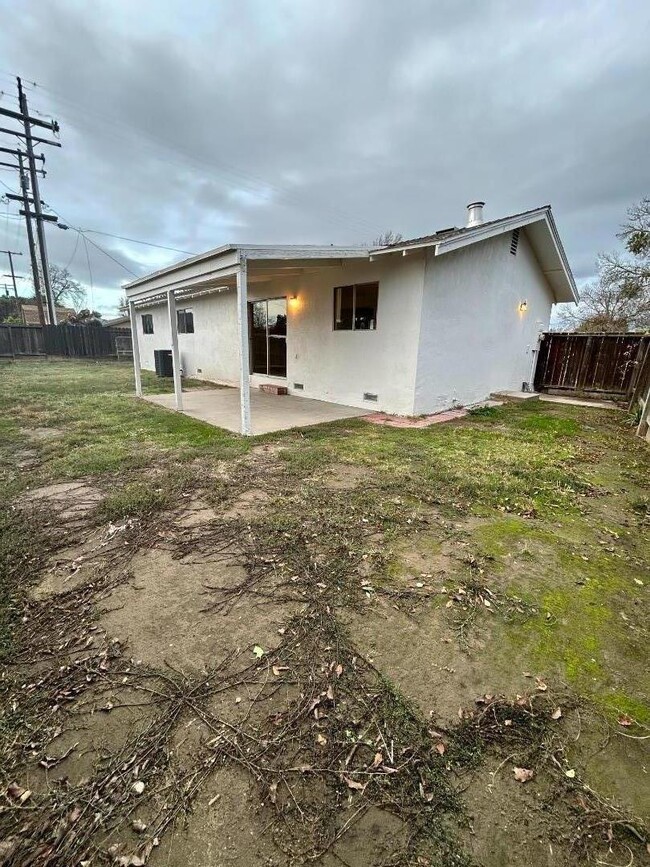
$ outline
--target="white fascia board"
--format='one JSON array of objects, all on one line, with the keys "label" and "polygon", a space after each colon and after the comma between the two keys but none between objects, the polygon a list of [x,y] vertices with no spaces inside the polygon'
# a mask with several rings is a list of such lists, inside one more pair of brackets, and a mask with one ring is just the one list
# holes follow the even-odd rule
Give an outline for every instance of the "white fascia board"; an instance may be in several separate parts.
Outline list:
[{"label": "white fascia board", "polygon": [[[337,247],[318,245],[285,245],[281,247],[265,245],[243,245],[227,244],[189,258],[132,281],[124,285],[127,296],[131,297],[129,290],[152,283],[166,276],[194,266],[198,266],[211,259],[220,257],[227,253],[236,253],[248,259],[284,260],[291,259],[366,258],[370,248],[361,246],[357,247]],[[171,285],[172,281],[158,285]]]},{"label": "white fascia board", "polygon": [[200,289],[210,288],[205,285],[230,277],[235,276],[239,268],[239,265],[231,265],[207,270],[180,280],[180,273],[175,280],[171,272],[166,280],[161,275],[153,276],[148,280],[149,286],[143,285],[130,289],[126,286],[126,292],[128,300],[140,301],[146,298],[154,297],[163,291],[189,289],[193,288]]},{"label": "white fascia board", "polygon": [[173,272],[179,269],[200,263],[212,257],[218,256],[226,252],[236,250],[236,246],[232,244],[226,244],[219,247],[191,257],[136,279],[124,285],[125,290],[132,288],[151,281],[155,278],[160,277]]},{"label": "white fascia board", "polygon": [[257,245],[247,245],[240,248],[243,254],[249,260],[256,259],[260,260],[325,259],[360,258],[367,258],[369,254],[369,247],[338,247],[315,245],[292,245],[280,247],[273,247]]}]

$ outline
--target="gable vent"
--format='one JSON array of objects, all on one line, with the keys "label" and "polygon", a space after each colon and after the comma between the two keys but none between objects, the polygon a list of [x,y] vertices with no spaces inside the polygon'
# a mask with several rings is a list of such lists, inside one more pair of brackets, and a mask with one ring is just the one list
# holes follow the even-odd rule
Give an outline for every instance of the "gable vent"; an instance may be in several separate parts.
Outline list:
[{"label": "gable vent", "polygon": [[294,382],[293,384],[293,388],[297,390],[304,390],[304,384],[302,383]]},{"label": "gable vent", "polygon": [[378,395],[373,393],[365,392],[363,395],[363,399],[367,401],[371,401],[376,402],[378,399]]},{"label": "gable vent", "polygon": [[516,256],[517,252],[520,234],[520,229],[518,228],[513,230],[511,239],[510,250],[511,254]]}]

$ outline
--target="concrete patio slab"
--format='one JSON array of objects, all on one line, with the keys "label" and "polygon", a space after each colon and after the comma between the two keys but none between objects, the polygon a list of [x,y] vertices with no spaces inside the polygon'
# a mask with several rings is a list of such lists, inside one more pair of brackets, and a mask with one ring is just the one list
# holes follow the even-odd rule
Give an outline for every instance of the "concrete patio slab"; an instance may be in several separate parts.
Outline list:
[{"label": "concrete patio slab", "polygon": [[539,396],[541,401],[576,406],[597,408],[601,409],[620,410],[623,408],[614,402],[594,399],[585,399],[555,395],[543,394]]},{"label": "concrete patio slab", "polygon": [[[288,395],[271,395],[251,388],[251,418],[253,435],[259,435],[292,428],[307,426],[367,415],[367,410],[316,400]],[[183,392],[183,413],[207,423],[236,433],[240,432],[240,398],[238,388],[221,387],[223,388],[189,390]],[[175,411],[174,394],[144,395],[146,401]]]}]

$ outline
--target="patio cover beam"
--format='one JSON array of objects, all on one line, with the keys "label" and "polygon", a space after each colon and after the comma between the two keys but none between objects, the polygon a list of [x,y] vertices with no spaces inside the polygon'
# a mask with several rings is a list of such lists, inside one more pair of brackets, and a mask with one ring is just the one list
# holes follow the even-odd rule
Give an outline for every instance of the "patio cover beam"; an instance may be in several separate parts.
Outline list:
[{"label": "patio cover beam", "polygon": [[240,392],[241,434],[248,437],[252,434],[250,405],[250,376],[248,310],[247,297],[247,261],[245,255],[240,254],[239,268],[237,272],[237,315],[240,364]]},{"label": "patio cover beam", "polygon": [[136,397],[142,397],[141,370],[141,365],[139,345],[139,340],[137,326],[137,316],[135,310],[135,305],[133,301],[129,301],[129,313],[131,329],[133,361],[134,368],[135,388]]},{"label": "patio cover beam", "polygon": [[176,302],[173,288],[167,292],[167,303],[170,329],[172,348],[173,375],[175,398],[175,406],[177,411],[183,411],[182,387],[177,325]]}]

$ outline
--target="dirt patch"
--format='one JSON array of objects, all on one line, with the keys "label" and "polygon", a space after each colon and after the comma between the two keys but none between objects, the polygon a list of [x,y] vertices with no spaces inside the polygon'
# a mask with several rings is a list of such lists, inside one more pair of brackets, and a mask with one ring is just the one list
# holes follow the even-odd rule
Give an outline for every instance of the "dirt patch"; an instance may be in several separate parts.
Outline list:
[{"label": "dirt patch", "polygon": [[175,522],[177,526],[190,529],[208,523],[217,517],[215,510],[206,502],[200,499],[193,499],[181,515]]},{"label": "dirt patch", "polygon": [[154,867],[207,867],[250,867],[254,865],[267,865],[277,867],[288,865],[288,861],[267,834],[263,834],[264,824],[259,814],[260,804],[251,788],[250,779],[244,772],[234,768],[222,768],[215,773],[201,792],[185,825],[177,825],[163,839],[160,846],[154,850],[149,862]]},{"label": "dirt patch", "polygon": [[497,771],[501,760],[494,758],[474,774],[464,793],[464,798],[469,820],[469,832],[466,836],[467,845],[476,862],[487,867],[563,867],[577,863],[566,846],[557,841],[562,829],[558,827],[558,812],[548,810],[549,782],[536,779],[529,783],[522,784],[515,781],[512,762],[508,762]]},{"label": "dirt patch", "polygon": [[83,518],[95,509],[104,496],[101,491],[81,481],[75,481],[44,486],[33,489],[24,493],[18,500],[18,505],[27,506],[45,507],[52,511],[63,521],[68,521]]},{"label": "dirt patch", "polygon": [[66,547],[58,551],[47,560],[41,581],[29,593],[34,600],[42,600],[54,595],[79,587],[87,581],[91,581],[104,571],[115,554],[124,544],[121,531],[126,527],[126,523],[114,524],[93,529],[83,543]]},{"label": "dirt patch", "polygon": [[318,480],[324,484],[326,488],[333,490],[351,490],[357,487],[366,480],[371,474],[370,468],[362,466],[342,463],[330,465],[324,474]]},{"label": "dirt patch", "polygon": [[[408,827],[405,822],[385,810],[371,807],[349,829],[324,857],[318,863],[325,867],[338,867],[342,864],[352,867],[373,867],[378,864],[391,863],[390,859],[403,849],[408,839]],[[343,828],[346,822],[353,817],[354,810],[350,809],[342,813],[340,824]]]},{"label": "dirt patch", "polygon": [[244,492],[223,512],[222,517],[230,519],[233,518],[252,518],[261,513],[272,498],[267,492],[261,489],[254,488]]},{"label": "dirt patch", "polygon": [[[53,781],[66,780],[73,786],[92,776],[97,770],[98,763],[102,757],[120,752],[129,740],[145,729],[153,714],[153,708],[143,707],[143,694],[127,688],[120,689],[119,694],[105,695],[90,708],[73,707],[68,710],[65,721],[65,730],[48,745],[43,755],[38,755],[26,778],[27,785],[37,791],[46,791]],[[44,768],[39,762],[49,759],[54,764],[50,769]],[[108,706],[114,702],[115,706],[109,713],[99,708]],[[133,704],[132,709],[123,705]]]},{"label": "dirt patch", "polygon": [[105,603],[106,612],[100,617],[100,623],[107,633],[128,643],[130,655],[154,666],[162,666],[166,661],[184,671],[205,669],[218,662],[235,649],[260,645],[266,649],[277,645],[279,638],[277,630],[293,613],[291,606],[265,602],[257,604],[247,598],[224,613],[211,613],[205,610],[211,602],[210,586],[234,586],[246,575],[238,563],[196,563],[173,558],[170,552],[158,548],[136,554],[131,564],[133,579],[111,592]]},{"label": "dirt patch", "polygon": [[32,440],[41,442],[60,438],[64,436],[64,431],[53,427],[38,427],[34,428],[29,428],[21,429],[21,432]]},{"label": "dirt patch", "polygon": [[396,610],[393,602],[374,595],[361,615],[349,615],[348,623],[360,649],[406,696],[417,704],[426,715],[448,724],[457,721],[459,706],[472,706],[475,699],[488,693],[513,695],[530,689],[531,682],[500,647],[498,638],[487,629],[473,636],[466,652],[459,652],[458,642],[448,610],[444,606],[447,596],[436,597],[420,606],[416,616]]}]

